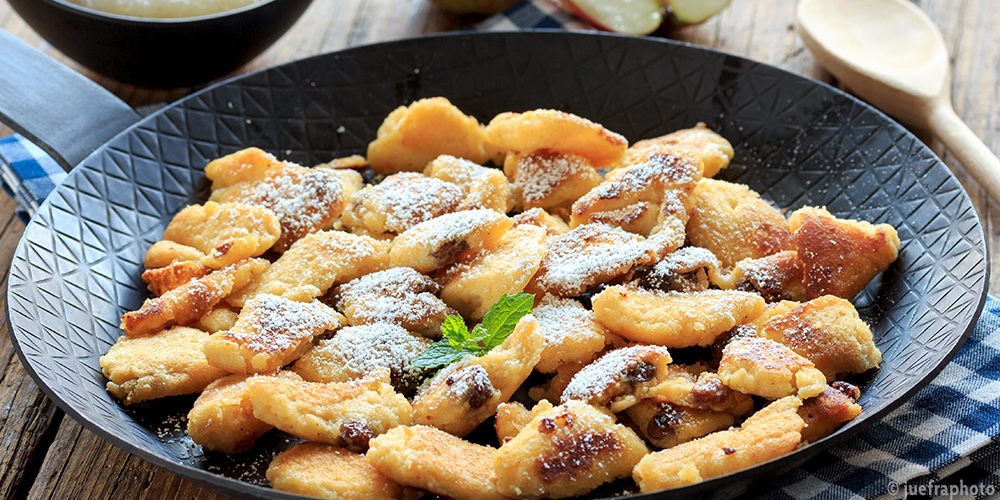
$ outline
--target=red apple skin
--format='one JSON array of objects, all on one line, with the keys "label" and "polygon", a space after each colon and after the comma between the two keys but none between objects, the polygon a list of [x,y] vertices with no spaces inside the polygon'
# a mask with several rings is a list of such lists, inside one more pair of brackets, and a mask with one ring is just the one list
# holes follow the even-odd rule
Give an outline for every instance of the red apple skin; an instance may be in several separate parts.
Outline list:
[{"label": "red apple skin", "polygon": [[495,14],[503,11],[519,2],[521,0],[430,0],[445,10],[455,14]]}]

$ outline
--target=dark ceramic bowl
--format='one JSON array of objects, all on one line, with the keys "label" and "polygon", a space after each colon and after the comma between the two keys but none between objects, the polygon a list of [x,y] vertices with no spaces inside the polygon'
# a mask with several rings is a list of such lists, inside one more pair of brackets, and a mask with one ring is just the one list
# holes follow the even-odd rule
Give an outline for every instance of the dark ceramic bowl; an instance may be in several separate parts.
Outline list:
[{"label": "dark ceramic bowl", "polygon": [[[85,158],[47,199],[24,232],[11,264],[7,301],[13,341],[23,363],[38,385],[74,419],[115,445],[200,484],[237,498],[302,498],[267,488],[263,472],[272,456],[290,445],[287,434],[268,432],[249,453],[234,458],[204,450],[187,436],[182,425],[193,398],[181,397],[126,408],[107,392],[98,359],[119,337],[119,315],[138,308],[149,294],[140,278],[145,251],[160,238],[174,214],[188,204],[204,202],[209,191],[203,168],[209,160],[254,145],[305,166],[365,151],[385,116],[394,108],[424,97],[443,96],[484,123],[500,112],[555,107],[596,121],[634,141],[704,122],[730,140],[737,152],[731,166],[716,177],[747,184],[778,207],[794,210],[804,205],[825,206],[835,215],[894,225],[901,240],[899,259],[853,300],[884,355],[881,369],[863,385],[862,414],[830,436],[783,457],[743,471],[643,498],[729,498],[766,483],[856,435],[910,398],[950,361],[971,331],[985,299],[988,274],[984,234],[971,200],[945,164],[907,130],[871,107],[835,89],[776,68],[723,53],[672,42],[610,35],[557,32],[521,32],[441,35],[355,48],[283,65],[212,86],[136,123]],[[604,497],[636,490],[627,479],[594,492],[590,497]]]},{"label": "dark ceramic bowl", "polygon": [[109,14],[82,7],[63,0],[8,0],[13,9],[24,19],[27,24],[57,49],[80,64],[96,72],[122,82],[144,87],[168,88],[200,85],[230,73],[264,51],[287,31],[313,0],[265,0],[257,4],[217,14],[189,18],[159,19],[132,17]]}]

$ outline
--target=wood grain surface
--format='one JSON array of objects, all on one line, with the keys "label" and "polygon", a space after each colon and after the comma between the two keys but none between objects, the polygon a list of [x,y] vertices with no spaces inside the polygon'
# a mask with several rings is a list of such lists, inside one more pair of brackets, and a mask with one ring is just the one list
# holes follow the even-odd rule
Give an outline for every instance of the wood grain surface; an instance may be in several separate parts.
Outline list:
[{"label": "wood grain surface", "polygon": [[[0,334],[0,361],[3,367],[0,398],[0,498],[64,499],[68,498],[163,499],[214,499],[214,494],[120,450],[86,430],[62,412],[38,389],[20,364],[10,342],[8,325],[3,321]],[[451,16],[425,0],[315,0],[293,29],[268,50],[239,71],[244,72],[304,57],[357,45],[467,27],[483,18]],[[952,95],[956,112],[993,151],[1000,151],[1000,13],[997,0],[919,0],[914,3],[926,11],[942,30],[953,65]],[[663,29],[654,36],[668,37],[741,55],[836,85],[806,49],[793,28],[795,0],[733,0],[724,12],[701,25],[676,29]],[[193,89],[154,90],[131,87],[90,73],[52,49],[17,17],[5,0],[0,0],[0,27],[96,80],[134,107],[178,99]],[[925,131],[914,130],[950,166],[969,193],[980,216],[990,245],[991,275],[989,289],[994,296],[999,293],[996,246],[1000,243],[1000,207],[990,201],[954,157]],[[4,276],[0,302],[6,297],[6,283],[11,257],[25,226],[14,213],[16,204],[10,197],[0,193],[0,275]]]}]

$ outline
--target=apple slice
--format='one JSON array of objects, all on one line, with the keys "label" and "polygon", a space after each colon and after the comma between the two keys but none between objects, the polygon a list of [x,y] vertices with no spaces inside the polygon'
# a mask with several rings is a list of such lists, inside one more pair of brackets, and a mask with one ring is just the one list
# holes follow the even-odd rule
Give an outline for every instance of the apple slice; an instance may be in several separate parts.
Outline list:
[{"label": "apple slice", "polygon": [[719,12],[728,5],[729,0],[663,0],[663,2],[672,16],[671,21],[673,25],[678,26],[697,24],[705,21]]},{"label": "apple slice", "polygon": [[657,29],[663,21],[665,9],[659,0],[560,0],[563,8],[595,27],[603,30],[632,35],[645,35],[651,33]]}]

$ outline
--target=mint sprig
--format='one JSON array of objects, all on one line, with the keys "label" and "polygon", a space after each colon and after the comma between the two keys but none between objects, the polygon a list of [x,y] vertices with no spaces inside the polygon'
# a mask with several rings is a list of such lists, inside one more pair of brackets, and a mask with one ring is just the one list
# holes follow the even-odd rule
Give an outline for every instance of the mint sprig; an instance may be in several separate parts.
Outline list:
[{"label": "mint sprig", "polygon": [[520,319],[531,312],[534,299],[533,295],[520,292],[511,296],[503,295],[490,309],[485,315],[482,322],[469,331],[463,319],[459,316],[447,316],[442,325],[443,339],[437,342],[421,355],[411,361],[410,367],[422,370],[430,370],[446,366],[459,360],[469,354],[480,356],[502,343],[513,331]]}]

